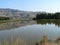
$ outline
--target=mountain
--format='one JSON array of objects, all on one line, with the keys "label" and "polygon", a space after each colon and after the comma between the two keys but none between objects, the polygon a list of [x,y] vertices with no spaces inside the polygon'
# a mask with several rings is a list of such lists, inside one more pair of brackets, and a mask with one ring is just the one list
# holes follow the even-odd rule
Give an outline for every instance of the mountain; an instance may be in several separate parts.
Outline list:
[{"label": "mountain", "polygon": [[14,19],[16,18],[20,19],[21,18],[31,18],[36,17],[36,14],[40,12],[35,12],[27,11],[23,11],[11,9],[8,9],[0,8],[0,16],[6,17],[10,17]]}]

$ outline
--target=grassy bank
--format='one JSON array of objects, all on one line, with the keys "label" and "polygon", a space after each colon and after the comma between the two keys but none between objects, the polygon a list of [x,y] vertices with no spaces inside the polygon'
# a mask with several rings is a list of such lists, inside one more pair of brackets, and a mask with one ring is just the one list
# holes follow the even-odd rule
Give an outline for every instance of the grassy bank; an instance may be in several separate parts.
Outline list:
[{"label": "grassy bank", "polygon": [[18,19],[13,19],[11,20],[1,20],[0,23],[12,22],[13,21],[21,21]]},{"label": "grassy bank", "polygon": [[31,21],[28,19],[12,19],[8,20],[0,20],[0,24],[3,23],[9,22],[20,21]]}]

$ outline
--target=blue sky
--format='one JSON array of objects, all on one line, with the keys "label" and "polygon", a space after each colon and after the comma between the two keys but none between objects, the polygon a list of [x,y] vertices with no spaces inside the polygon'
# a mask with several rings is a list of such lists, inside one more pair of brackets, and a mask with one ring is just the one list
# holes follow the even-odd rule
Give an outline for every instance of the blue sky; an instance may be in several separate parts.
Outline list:
[{"label": "blue sky", "polygon": [[8,8],[21,10],[28,11],[40,11],[53,12],[60,12],[60,0],[0,0],[0,8]]}]

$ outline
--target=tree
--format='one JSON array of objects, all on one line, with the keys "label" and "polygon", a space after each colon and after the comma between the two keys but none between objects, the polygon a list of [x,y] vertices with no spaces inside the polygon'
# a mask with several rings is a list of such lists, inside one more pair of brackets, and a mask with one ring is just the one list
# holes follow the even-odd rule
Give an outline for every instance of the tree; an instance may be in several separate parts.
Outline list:
[{"label": "tree", "polygon": [[53,14],[51,13],[45,13],[37,14],[36,17],[37,21],[39,19],[60,19],[60,13],[58,12]]}]

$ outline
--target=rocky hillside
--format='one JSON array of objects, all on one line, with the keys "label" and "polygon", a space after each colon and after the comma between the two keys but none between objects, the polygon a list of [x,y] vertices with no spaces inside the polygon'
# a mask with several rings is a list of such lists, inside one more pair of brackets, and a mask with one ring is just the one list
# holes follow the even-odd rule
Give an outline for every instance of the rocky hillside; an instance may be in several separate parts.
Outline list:
[{"label": "rocky hillside", "polygon": [[0,8],[0,16],[9,17],[14,18],[12,19],[19,18],[19,19],[22,18],[31,18],[36,17],[37,12],[35,12],[23,11],[11,9],[6,9]]}]

